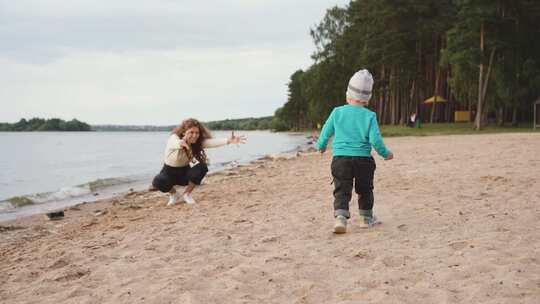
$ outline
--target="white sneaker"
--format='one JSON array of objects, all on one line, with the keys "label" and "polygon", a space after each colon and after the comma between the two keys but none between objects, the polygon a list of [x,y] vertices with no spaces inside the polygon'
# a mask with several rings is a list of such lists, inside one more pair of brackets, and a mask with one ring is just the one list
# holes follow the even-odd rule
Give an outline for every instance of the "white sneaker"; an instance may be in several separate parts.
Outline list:
[{"label": "white sneaker", "polygon": [[341,215],[339,215],[335,217],[334,233],[339,234],[341,234],[346,233],[347,225],[347,218]]},{"label": "white sneaker", "polygon": [[190,193],[184,193],[182,197],[184,201],[188,204],[195,204],[196,202],[192,197]]},{"label": "white sneaker", "polygon": [[377,217],[373,215],[374,216],[368,217],[363,217],[363,219],[361,219],[359,224],[360,228],[370,228],[374,226],[378,225],[382,223]]},{"label": "white sneaker", "polygon": [[173,194],[169,194],[169,202],[168,200],[167,206],[171,206],[179,203],[182,202],[182,196],[177,192]]}]

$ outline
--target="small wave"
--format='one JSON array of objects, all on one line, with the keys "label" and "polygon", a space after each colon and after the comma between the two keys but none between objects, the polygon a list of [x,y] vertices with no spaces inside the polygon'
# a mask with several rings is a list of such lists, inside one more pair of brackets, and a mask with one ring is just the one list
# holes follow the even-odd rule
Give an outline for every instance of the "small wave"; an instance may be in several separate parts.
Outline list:
[{"label": "small wave", "polygon": [[20,207],[28,205],[34,204],[34,201],[28,197],[26,196],[16,196],[6,200],[6,202],[8,202],[10,203],[12,207]]},{"label": "small wave", "polygon": [[211,164],[210,169],[212,171],[219,171],[221,170],[234,168],[239,166],[240,164],[238,160],[232,160],[230,161],[220,162]]},{"label": "small wave", "polygon": [[9,212],[17,208],[32,205],[46,203],[53,201],[60,201],[89,195],[101,189],[126,183],[132,182],[135,180],[128,178],[105,178],[103,179],[98,179],[90,182],[75,186],[62,188],[57,191],[32,194],[12,197],[2,201],[0,201],[0,212]]},{"label": "small wave", "polygon": [[89,194],[92,192],[91,188],[87,186],[76,186],[74,187],[65,187],[55,192],[45,193],[43,196],[42,200],[40,200],[40,203],[49,201],[54,200],[62,200],[68,198],[77,197]]},{"label": "small wave", "polygon": [[57,201],[89,194],[92,193],[88,187],[84,188],[78,187],[67,187],[59,190],[55,192],[50,192],[40,193],[28,195],[18,196],[12,197],[0,202],[0,212],[5,211],[9,211],[15,208],[44,203],[51,201]]},{"label": "small wave", "polygon": [[94,192],[100,189],[112,186],[133,182],[135,180],[128,178],[102,178],[104,179],[99,179],[83,184],[76,186],[82,188],[88,187],[88,189],[92,192]]},{"label": "small wave", "polygon": [[0,213],[9,212],[13,212],[14,209],[17,208],[25,206],[32,205],[35,203],[32,199],[26,196],[15,196],[2,201],[0,201]]}]

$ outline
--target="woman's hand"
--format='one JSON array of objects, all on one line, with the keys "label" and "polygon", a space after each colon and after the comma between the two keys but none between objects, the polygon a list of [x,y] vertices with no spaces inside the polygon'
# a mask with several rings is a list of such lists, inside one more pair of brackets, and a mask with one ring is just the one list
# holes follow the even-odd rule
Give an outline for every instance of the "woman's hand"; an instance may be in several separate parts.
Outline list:
[{"label": "woman's hand", "polygon": [[227,144],[244,144],[246,141],[246,137],[242,135],[240,136],[235,136],[234,131],[233,132],[232,130],[231,135],[227,140]]},{"label": "woman's hand", "polygon": [[181,139],[180,141],[180,145],[181,149],[186,149],[184,150],[189,151],[191,149],[189,145],[186,141],[185,139]]}]

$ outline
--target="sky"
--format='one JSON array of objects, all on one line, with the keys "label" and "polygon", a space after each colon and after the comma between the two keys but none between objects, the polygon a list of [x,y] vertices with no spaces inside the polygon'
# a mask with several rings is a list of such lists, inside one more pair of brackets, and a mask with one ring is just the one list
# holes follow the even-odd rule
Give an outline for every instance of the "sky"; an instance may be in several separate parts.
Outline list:
[{"label": "sky", "polygon": [[316,48],[308,31],[323,19],[326,10],[336,5],[343,7],[350,1],[340,0],[207,0],[203,1],[157,0],[0,0],[0,122],[15,122],[22,118],[60,118],[66,120],[76,119],[93,124],[169,125],[179,123],[183,118],[192,117],[207,121],[235,118],[270,116],[287,101],[287,84],[295,70],[308,68],[313,62],[310,56]]}]

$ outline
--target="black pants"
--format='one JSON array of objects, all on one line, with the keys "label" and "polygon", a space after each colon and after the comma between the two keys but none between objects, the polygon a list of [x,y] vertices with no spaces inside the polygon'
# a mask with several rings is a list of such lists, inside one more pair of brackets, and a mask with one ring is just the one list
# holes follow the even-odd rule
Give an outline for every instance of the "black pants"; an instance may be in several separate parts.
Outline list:
[{"label": "black pants", "polygon": [[153,178],[152,185],[156,188],[163,192],[169,192],[174,185],[179,185],[186,186],[191,182],[197,185],[200,185],[202,180],[205,176],[208,171],[208,169],[206,165],[202,163],[199,163],[191,168],[189,165],[182,167],[172,167],[165,164],[162,169],[158,175]]},{"label": "black pants", "polygon": [[334,193],[334,216],[342,215],[350,219],[349,205],[352,195],[353,181],[355,191],[358,195],[358,206],[362,215],[371,215],[374,203],[373,188],[373,180],[376,167],[375,160],[371,157],[349,156],[334,156],[331,165],[331,170],[335,186]]}]

